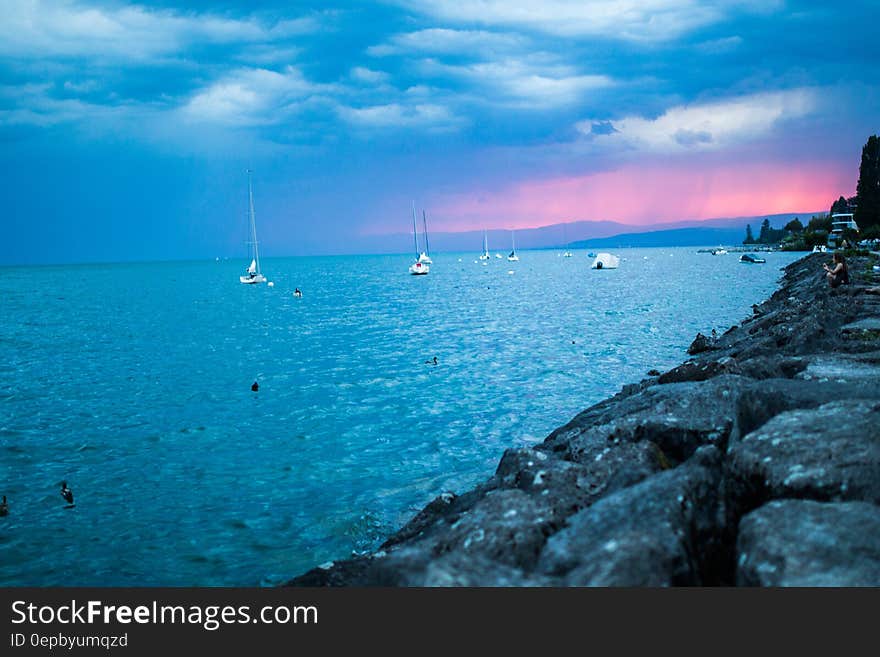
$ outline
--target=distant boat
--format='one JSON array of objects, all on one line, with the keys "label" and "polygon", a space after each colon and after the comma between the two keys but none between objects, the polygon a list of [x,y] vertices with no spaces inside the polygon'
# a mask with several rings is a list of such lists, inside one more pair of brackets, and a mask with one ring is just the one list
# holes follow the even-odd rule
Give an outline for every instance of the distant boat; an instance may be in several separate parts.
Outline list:
[{"label": "distant boat", "polygon": [[825,245],[815,245],[813,248],[812,252],[815,253],[823,253],[827,252],[827,246]]},{"label": "distant boat", "polygon": [[251,171],[248,170],[249,220],[249,246],[252,253],[252,260],[250,264],[247,268],[245,276],[240,276],[240,282],[244,284],[250,284],[263,283],[267,279],[261,274],[258,244],[256,233],[254,208],[251,178]]},{"label": "distant boat", "polygon": [[409,268],[409,273],[415,275],[425,275],[429,273],[430,269],[428,263],[430,260],[428,257],[428,262],[423,261],[423,257],[427,258],[426,252],[420,252],[417,229],[415,205],[413,202],[413,230],[416,260]]},{"label": "distant boat", "polygon": [[753,264],[757,264],[766,263],[766,260],[764,258],[760,258],[752,254],[746,253],[740,257],[740,263]]},{"label": "distant boat", "polygon": [[727,254],[727,250],[722,247],[720,247],[716,249],[713,249],[709,252],[713,255],[722,255]]},{"label": "distant boat", "polygon": [[486,230],[484,228],[483,235],[483,253],[479,257],[480,260],[489,260],[491,257],[488,249],[487,236]]},{"label": "distant boat", "polygon": [[618,257],[608,253],[599,253],[590,267],[593,269],[611,269],[618,268],[619,263],[619,259]]},{"label": "distant boat", "polygon": [[587,255],[587,257],[591,258],[595,258],[596,256],[596,254],[592,252],[589,252]]},{"label": "distant boat", "polygon": [[508,261],[519,261],[519,258],[516,253],[515,246],[515,231],[511,231],[512,247],[512,252],[507,256]]},{"label": "distant boat", "polygon": [[567,237],[566,224],[563,223],[563,240],[566,248],[563,254],[563,257],[572,257],[572,254],[570,250],[568,250],[568,244]]}]

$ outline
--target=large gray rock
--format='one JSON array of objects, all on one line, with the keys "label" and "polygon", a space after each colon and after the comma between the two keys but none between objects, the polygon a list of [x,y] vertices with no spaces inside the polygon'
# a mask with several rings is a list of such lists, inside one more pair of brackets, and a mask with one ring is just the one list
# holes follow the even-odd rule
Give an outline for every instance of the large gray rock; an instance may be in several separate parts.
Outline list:
[{"label": "large gray rock", "polygon": [[817,408],[781,412],[733,445],[728,455],[728,488],[732,508],[740,515],[772,499],[785,498],[806,498],[823,501],[862,500],[880,504],[880,401],[848,400],[828,403]]},{"label": "large gray rock", "polygon": [[568,459],[582,463],[593,461],[605,450],[624,443],[650,442],[657,446],[671,466],[684,461],[701,445],[715,445],[724,448],[731,431],[735,414],[738,394],[747,380],[734,376],[721,376],[704,383],[693,382],[651,386],[633,395],[616,397],[584,411],[567,424],[550,434],[541,448],[562,453]]},{"label": "large gray rock", "polygon": [[654,586],[695,585],[705,583],[706,564],[714,562],[715,556],[706,553],[706,547],[721,532],[718,494],[721,475],[721,454],[715,447],[704,447],[687,463],[675,469],[657,474],[640,483],[608,496],[568,519],[566,527],[550,537],[540,556],[538,567],[540,573],[565,585],[584,586]]},{"label": "large gray rock", "polygon": [[823,503],[805,500],[780,500],[769,503],[742,518],[737,545],[738,558],[737,581],[739,585],[764,586],[880,586],[880,507],[863,502]]}]

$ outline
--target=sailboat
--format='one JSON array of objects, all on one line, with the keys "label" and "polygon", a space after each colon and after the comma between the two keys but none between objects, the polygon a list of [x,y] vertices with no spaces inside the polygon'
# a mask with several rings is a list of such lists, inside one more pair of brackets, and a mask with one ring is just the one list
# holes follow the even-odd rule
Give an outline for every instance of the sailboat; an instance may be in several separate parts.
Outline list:
[{"label": "sailboat", "polygon": [[249,244],[252,251],[252,260],[246,271],[246,275],[240,277],[240,282],[244,284],[250,284],[263,283],[267,279],[261,274],[258,244],[256,233],[254,208],[251,178],[251,171],[248,170],[249,220]]},{"label": "sailboat", "polygon": [[425,211],[423,209],[423,230],[425,241],[425,250],[419,254],[418,261],[422,263],[429,264],[434,264],[429,254],[428,236]]},{"label": "sailboat", "polygon": [[515,246],[515,231],[511,231],[512,247],[512,252],[507,256],[508,261],[519,261],[519,258],[516,253]]},{"label": "sailboat", "polygon": [[572,257],[572,254],[570,250],[568,250],[568,246],[566,226],[567,225],[563,224],[563,240],[565,244],[566,249],[563,254],[563,257]]},{"label": "sailboat", "polygon": [[483,253],[479,256],[480,260],[489,260],[491,257],[488,248],[487,237],[487,233],[484,228],[483,235]]},{"label": "sailboat", "polygon": [[416,260],[409,268],[409,273],[415,275],[424,275],[428,274],[430,269],[428,263],[422,259],[423,256],[427,258],[426,252],[421,252],[420,250],[418,238],[415,207],[413,202],[413,230]]}]

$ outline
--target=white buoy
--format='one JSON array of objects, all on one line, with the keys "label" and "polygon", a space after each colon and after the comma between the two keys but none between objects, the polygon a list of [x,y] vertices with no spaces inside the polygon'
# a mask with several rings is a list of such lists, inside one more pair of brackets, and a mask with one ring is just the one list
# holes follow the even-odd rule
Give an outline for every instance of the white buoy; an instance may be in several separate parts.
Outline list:
[{"label": "white buoy", "polygon": [[274,282],[270,281],[269,281],[267,285],[269,287],[274,287]]},{"label": "white buoy", "polygon": [[509,275],[513,275],[515,273],[514,270],[509,270],[508,273]]}]

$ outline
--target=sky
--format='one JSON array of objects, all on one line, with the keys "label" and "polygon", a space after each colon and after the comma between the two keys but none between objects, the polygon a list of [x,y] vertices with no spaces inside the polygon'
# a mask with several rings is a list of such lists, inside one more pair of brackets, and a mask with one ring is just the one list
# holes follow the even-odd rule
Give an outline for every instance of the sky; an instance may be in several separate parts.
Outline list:
[{"label": "sky", "polygon": [[426,210],[431,232],[533,227],[572,221],[614,221],[641,227],[684,220],[822,210],[855,191],[861,148],[869,135],[880,132],[880,79],[877,56],[880,4],[874,0],[831,3],[770,0],[390,0],[383,2],[131,2],[90,0],[2,0],[0,33],[0,264],[246,257],[247,169],[252,169],[258,232],[265,257],[347,251],[362,238],[410,231],[412,206]]}]

